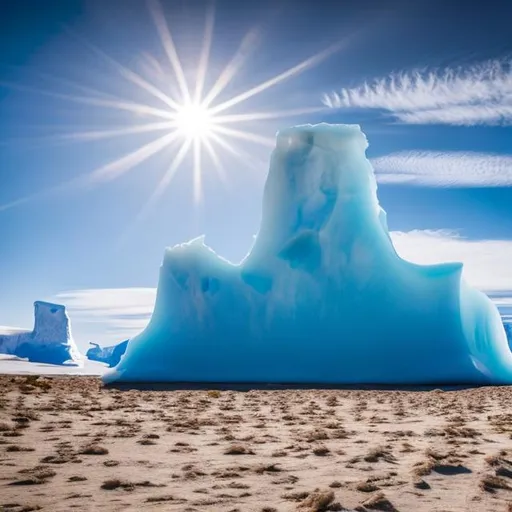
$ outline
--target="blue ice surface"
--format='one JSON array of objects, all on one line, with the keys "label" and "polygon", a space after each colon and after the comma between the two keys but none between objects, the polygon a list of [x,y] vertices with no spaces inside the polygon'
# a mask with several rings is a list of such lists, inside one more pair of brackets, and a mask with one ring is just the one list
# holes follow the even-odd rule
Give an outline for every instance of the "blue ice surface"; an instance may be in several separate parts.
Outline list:
[{"label": "blue ice surface", "polygon": [[510,349],[512,350],[512,323],[505,323],[504,326]]},{"label": "blue ice surface", "polygon": [[365,155],[368,140],[357,125],[317,125],[296,126],[278,133],[264,192],[261,227],[251,250],[240,264],[231,264],[205,245],[202,237],[164,251],[154,312],[147,329],[131,340],[119,364],[104,377],[106,382],[127,381],[371,384],[488,383],[512,383],[512,356],[498,311],[487,296],[465,284],[461,262],[422,266],[408,262],[398,256],[388,234],[385,212],[379,207],[375,174]]},{"label": "blue ice surface", "polygon": [[123,354],[125,353],[129,340],[126,340],[118,344],[112,346],[102,347],[95,343],[89,343],[93,346],[86,352],[86,357],[90,360],[101,362],[106,364],[110,367],[115,367],[119,362]]},{"label": "blue ice surface", "polygon": [[13,355],[17,357],[27,359],[31,362],[43,363],[57,365],[65,365],[82,366],[82,357],[78,350],[72,337],[69,317],[64,306],[37,300],[34,304],[34,327],[32,331],[16,331],[5,334],[0,334],[0,353]]}]

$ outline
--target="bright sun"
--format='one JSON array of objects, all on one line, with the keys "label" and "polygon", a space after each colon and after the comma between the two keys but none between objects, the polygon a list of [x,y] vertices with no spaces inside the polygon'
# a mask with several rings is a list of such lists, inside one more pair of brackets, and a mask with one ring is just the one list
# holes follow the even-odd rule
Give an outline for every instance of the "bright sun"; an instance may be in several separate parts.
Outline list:
[{"label": "bright sun", "polygon": [[208,137],[211,133],[213,128],[214,122],[213,116],[207,107],[198,103],[187,103],[178,109],[175,120],[177,130],[188,139],[197,140],[201,140]]},{"label": "bright sun", "polygon": [[[257,34],[253,31],[249,32],[232,58],[218,76],[209,90],[205,90],[205,85],[213,34],[214,16],[213,6],[209,9],[206,16],[203,42],[193,88],[188,82],[159,0],[148,0],[150,11],[168,61],[166,65],[158,64],[160,80],[167,73],[172,73],[178,89],[171,95],[154,82],[155,77],[141,75],[117,62],[98,48],[78,37],[89,49],[112,67],[126,80],[160,103],[123,99],[77,84],[71,84],[83,91],[92,92],[90,96],[66,94],[34,89],[37,93],[61,98],[104,109],[112,109],[150,118],[144,123],[132,123],[115,128],[57,135],[58,140],[83,140],[87,141],[149,133],[155,133],[155,137],[126,154],[95,169],[83,178],[68,183],[99,183],[118,178],[165,148],[175,147],[173,158],[148,201],[145,210],[166,190],[178,169],[191,153],[194,199],[201,200],[202,177],[204,156],[208,158],[208,166],[217,171],[221,179],[225,180],[224,167],[217,153],[220,148],[247,165],[252,159],[246,151],[231,144],[237,139],[274,148],[274,140],[249,130],[233,127],[235,125],[293,117],[328,110],[323,106],[254,112],[229,112],[235,107],[288,79],[297,75],[315,66],[343,47],[344,41],[339,42],[292,67],[262,82],[220,102],[219,97],[231,82],[244,62],[247,53],[246,48],[255,44]],[[31,196],[4,205],[0,204],[0,211],[28,200]],[[55,190],[62,189],[60,184]]]}]

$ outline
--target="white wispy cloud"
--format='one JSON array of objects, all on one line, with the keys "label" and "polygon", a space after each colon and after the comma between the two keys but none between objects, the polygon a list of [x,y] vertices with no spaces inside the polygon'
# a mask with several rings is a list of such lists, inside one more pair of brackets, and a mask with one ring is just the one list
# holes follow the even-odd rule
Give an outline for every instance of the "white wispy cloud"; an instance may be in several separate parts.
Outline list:
[{"label": "white wispy cloud", "polygon": [[399,255],[408,260],[420,264],[432,264],[444,262],[462,262],[464,266],[463,274],[469,283],[482,290],[492,292],[501,292],[499,300],[503,303],[506,297],[512,297],[512,240],[473,240],[461,237],[458,233],[444,230],[415,230],[407,232],[390,232],[393,243]]},{"label": "white wispy cloud", "polygon": [[130,338],[142,331],[147,324],[153,311],[156,295],[156,288],[99,288],[95,289],[72,290],[57,294],[52,300],[62,303],[66,306],[71,319],[73,331],[82,348],[86,350],[86,342],[90,340],[103,344],[122,341],[122,339]]},{"label": "white wispy cloud", "polygon": [[512,186],[512,155],[470,152],[404,151],[383,156],[372,160],[376,173],[377,179],[380,183],[397,184],[404,184],[441,187],[489,187]]},{"label": "white wispy cloud", "polygon": [[463,262],[463,276],[473,286],[487,293],[498,308],[504,322],[512,322],[512,246],[512,240],[472,240],[461,237],[457,232],[442,230],[415,230],[408,232],[390,232],[393,243],[399,255],[409,261],[420,264],[434,264],[444,262]]},{"label": "white wispy cloud", "polygon": [[60,293],[56,296],[57,299],[63,301],[69,310],[73,310],[77,314],[84,314],[92,318],[99,316],[104,317],[149,315],[153,309],[156,292],[154,288],[99,288],[95,289],[72,290]]},{"label": "white wispy cloud", "polygon": [[477,125],[507,125],[512,124],[512,105],[494,105],[472,105],[452,106],[442,109],[426,110],[422,110],[407,112],[398,112],[394,113],[395,117],[401,121],[410,124],[446,124],[466,126]]},{"label": "white wispy cloud", "polygon": [[512,295],[510,296],[505,296],[497,295],[494,299],[495,304],[501,307],[512,308]]},{"label": "white wispy cloud", "polygon": [[393,73],[386,77],[382,77],[353,88],[344,88],[324,95],[323,102],[326,106],[333,108],[349,108],[378,109],[387,111],[397,120],[411,124],[434,124],[475,125],[479,124],[500,125],[512,124],[512,61],[503,59],[494,59],[476,65],[430,70],[416,70]]},{"label": "white wispy cloud", "polygon": [[27,330],[22,328],[17,327],[1,326],[0,327],[0,334],[12,334],[25,331]]}]

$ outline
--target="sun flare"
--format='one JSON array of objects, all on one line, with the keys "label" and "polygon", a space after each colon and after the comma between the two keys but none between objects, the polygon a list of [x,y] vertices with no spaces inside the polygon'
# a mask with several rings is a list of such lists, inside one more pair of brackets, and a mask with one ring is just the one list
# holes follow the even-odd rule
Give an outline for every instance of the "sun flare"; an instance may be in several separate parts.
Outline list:
[{"label": "sun flare", "polygon": [[177,131],[188,139],[197,140],[202,140],[210,136],[214,127],[214,117],[208,108],[198,103],[186,103],[177,110],[175,122]]},{"label": "sun flare", "polygon": [[[77,95],[21,86],[16,88],[101,109],[112,109],[136,117],[122,126],[50,136],[44,140],[54,139],[58,141],[92,141],[154,133],[154,139],[136,147],[128,153],[78,178],[43,191],[45,195],[70,187],[83,186],[115,180],[167,148],[175,149],[172,159],[148,201],[147,206],[153,203],[166,191],[179,168],[183,166],[190,153],[192,162],[191,171],[195,202],[202,199],[202,177],[205,166],[217,172],[222,181],[226,181],[225,170],[218,152],[226,152],[246,166],[250,166],[253,159],[239,145],[235,145],[236,141],[248,142],[273,147],[275,140],[252,131],[258,122],[329,111],[324,105],[283,110],[274,109],[252,112],[233,110],[248,100],[316,66],[346,45],[349,38],[340,41],[284,71],[219,102],[219,97],[231,83],[246,60],[248,46],[255,46],[259,36],[256,30],[249,31],[232,57],[207,91],[206,84],[213,36],[214,16],[213,6],[207,11],[201,52],[199,56],[195,80],[188,79],[181,61],[159,0],[148,0],[149,9],[167,61],[156,65],[165,82],[172,78],[176,87],[172,94],[157,84],[153,75],[140,74],[115,60],[100,49],[76,34],[69,32],[98,57],[112,68],[125,80],[138,88],[142,95],[134,100],[121,98],[65,79],[55,81],[80,91]],[[0,211],[19,205],[42,194],[39,192],[0,206]],[[250,129],[232,126],[250,124]],[[142,99],[144,95],[152,97],[152,101]]]}]

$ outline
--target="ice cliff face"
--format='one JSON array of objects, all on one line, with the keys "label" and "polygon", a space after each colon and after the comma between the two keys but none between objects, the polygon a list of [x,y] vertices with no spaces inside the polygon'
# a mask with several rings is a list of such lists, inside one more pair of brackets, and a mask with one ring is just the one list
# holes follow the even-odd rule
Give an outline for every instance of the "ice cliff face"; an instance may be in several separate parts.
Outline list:
[{"label": "ice cliff face", "polygon": [[123,359],[105,380],[369,383],[473,383],[512,382],[512,357],[497,309],[485,295],[471,288],[462,280],[462,263],[421,266],[404,261],[396,254],[388,233],[386,215],[379,205],[374,171],[365,156],[366,138],[358,126],[304,125],[279,132],[264,192],[261,229],[249,254],[240,265],[230,264],[205,245],[202,238],[166,250],[161,270],[156,303],[150,324],[140,335],[131,340]]},{"label": "ice cliff face", "polygon": [[0,353],[11,354],[21,358],[26,358],[30,361],[52,364],[80,364],[81,356],[72,338],[70,322],[64,306],[40,301],[34,302],[35,322],[33,331],[15,331],[8,333],[0,334]]}]

